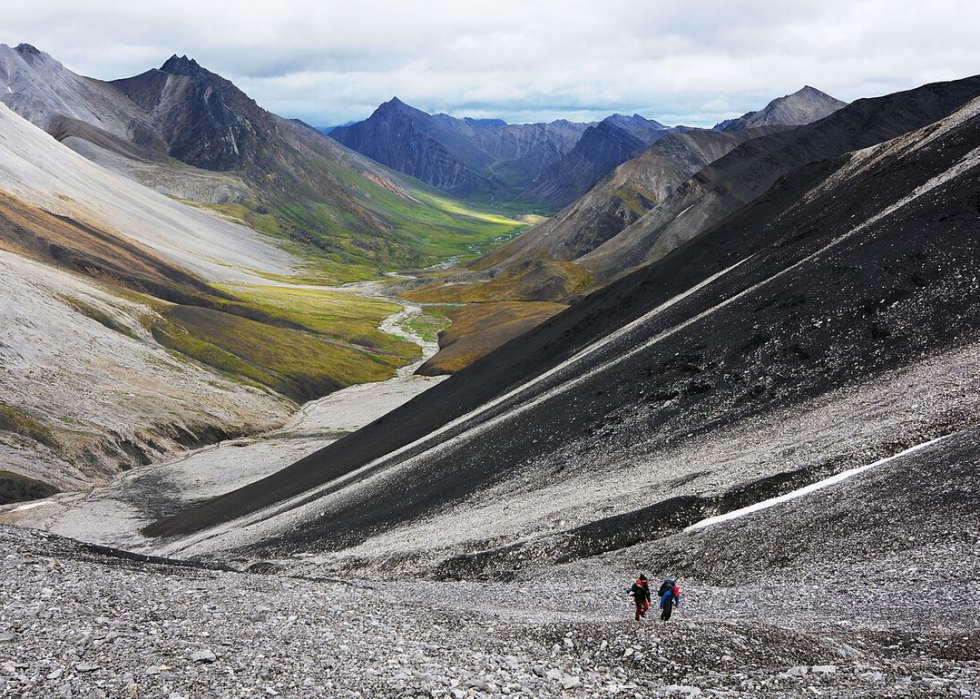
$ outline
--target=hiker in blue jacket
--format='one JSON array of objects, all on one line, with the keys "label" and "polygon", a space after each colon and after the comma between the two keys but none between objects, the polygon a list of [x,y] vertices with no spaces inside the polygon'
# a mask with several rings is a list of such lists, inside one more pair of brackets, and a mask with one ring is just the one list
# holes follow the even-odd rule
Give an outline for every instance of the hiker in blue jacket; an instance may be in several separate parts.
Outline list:
[{"label": "hiker in blue jacket", "polygon": [[661,619],[665,622],[670,618],[673,608],[680,605],[680,594],[679,589],[674,580],[668,578],[662,584],[659,590],[659,605],[661,610]]}]

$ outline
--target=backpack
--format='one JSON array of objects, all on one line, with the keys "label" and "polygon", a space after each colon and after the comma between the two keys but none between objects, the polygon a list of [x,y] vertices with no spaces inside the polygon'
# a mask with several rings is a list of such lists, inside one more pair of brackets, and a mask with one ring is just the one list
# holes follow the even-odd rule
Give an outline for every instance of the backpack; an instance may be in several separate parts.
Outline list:
[{"label": "backpack", "polygon": [[667,579],[661,584],[658,594],[658,598],[662,598],[670,590],[672,590],[675,585],[675,581],[671,579]]}]

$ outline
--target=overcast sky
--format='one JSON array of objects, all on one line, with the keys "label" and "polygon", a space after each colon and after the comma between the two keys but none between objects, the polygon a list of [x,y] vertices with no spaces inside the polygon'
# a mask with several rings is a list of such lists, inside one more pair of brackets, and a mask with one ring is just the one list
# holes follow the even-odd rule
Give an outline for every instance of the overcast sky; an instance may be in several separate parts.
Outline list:
[{"label": "overcast sky", "polygon": [[379,103],[393,96],[427,111],[442,111],[458,116],[499,117],[512,122],[599,118],[613,112],[637,113],[669,123],[708,125],[762,106],[771,99],[809,84],[844,100],[887,93],[925,83],[980,73],[980,3],[954,0],[906,1],[823,0],[819,2],[606,0],[600,2],[512,0],[469,1],[281,0],[274,2],[179,0],[158,2],[87,0],[35,0],[4,3],[0,43],[32,43],[75,71],[103,79],[126,77],[160,65],[170,54],[187,55],[228,78],[273,112],[323,126],[367,117]]}]

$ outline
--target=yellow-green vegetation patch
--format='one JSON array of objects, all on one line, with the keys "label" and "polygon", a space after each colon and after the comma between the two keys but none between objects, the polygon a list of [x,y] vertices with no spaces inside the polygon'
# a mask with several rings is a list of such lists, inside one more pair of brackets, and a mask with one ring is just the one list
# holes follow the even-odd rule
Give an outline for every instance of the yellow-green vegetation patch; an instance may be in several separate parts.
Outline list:
[{"label": "yellow-green vegetation patch", "polygon": [[450,309],[445,312],[452,323],[439,337],[440,351],[421,368],[420,372],[428,375],[454,373],[459,371],[515,337],[530,330],[568,307],[563,304],[535,302],[502,302],[475,304]]},{"label": "yellow-green vegetation patch", "polygon": [[434,314],[426,310],[426,312],[407,321],[403,325],[427,342],[436,342],[439,338],[439,333],[451,325],[451,321],[445,313]]},{"label": "yellow-green vegetation patch", "polygon": [[58,443],[54,435],[49,428],[44,425],[24,410],[0,401],[0,431],[5,431],[29,438],[53,448],[58,447]]},{"label": "yellow-green vegetation patch", "polygon": [[405,363],[402,358],[340,345],[313,334],[288,328],[281,328],[212,309],[187,306],[174,306],[164,311],[160,320],[152,326],[154,337],[162,344],[226,373],[267,386],[297,401],[309,400],[353,384],[386,380],[394,374],[394,367]]},{"label": "yellow-green vegetation patch", "polygon": [[656,205],[657,199],[655,195],[640,187],[634,185],[619,187],[613,193],[613,197],[619,198],[631,213],[640,218]]},{"label": "yellow-green vegetation patch", "polygon": [[488,281],[481,275],[474,272],[472,283],[460,282],[457,278],[447,284],[436,278],[428,285],[405,294],[405,298],[422,303],[487,303],[503,301],[560,301],[585,290],[591,282],[591,276],[588,271],[570,262],[541,260],[535,260],[508,269]]},{"label": "yellow-green vegetation patch", "polygon": [[531,226],[539,225],[548,220],[548,217],[539,214],[529,213],[518,216],[516,219]]},{"label": "yellow-green vegetation patch", "polygon": [[260,309],[267,318],[284,320],[327,338],[404,358],[406,363],[418,357],[419,349],[416,344],[395,338],[379,330],[377,326],[384,318],[401,310],[401,306],[382,299],[359,296],[350,292],[294,286],[228,285],[219,288]]},{"label": "yellow-green vegetation patch", "polygon": [[490,223],[512,226],[519,221],[497,213],[478,209],[459,200],[437,194],[433,192],[414,192],[415,196],[423,201],[427,201],[435,207],[447,213],[468,217]]}]

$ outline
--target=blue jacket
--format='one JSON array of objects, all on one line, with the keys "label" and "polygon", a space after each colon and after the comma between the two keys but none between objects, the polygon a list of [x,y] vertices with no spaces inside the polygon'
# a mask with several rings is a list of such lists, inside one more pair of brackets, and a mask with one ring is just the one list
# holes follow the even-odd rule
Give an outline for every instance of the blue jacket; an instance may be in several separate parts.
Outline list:
[{"label": "blue jacket", "polygon": [[[659,605],[661,608],[672,603],[676,606],[680,606],[680,594],[675,585],[674,587],[666,591],[660,600]],[[677,590],[676,596],[675,594],[675,590]]]}]

